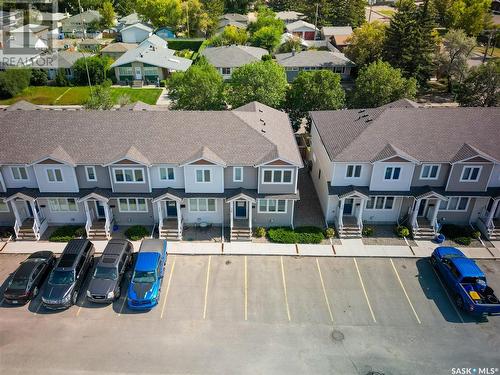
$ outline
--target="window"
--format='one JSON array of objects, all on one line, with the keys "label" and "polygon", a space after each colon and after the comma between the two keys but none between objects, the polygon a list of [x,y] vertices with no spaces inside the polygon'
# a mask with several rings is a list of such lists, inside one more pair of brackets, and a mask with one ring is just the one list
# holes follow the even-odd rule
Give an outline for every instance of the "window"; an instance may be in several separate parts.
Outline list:
[{"label": "window", "polygon": [[258,212],[261,213],[286,213],[287,210],[286,205],[286,200],[264,199],[260,199],[258,202]]},{"label": "window", "polygon": [[209,198],[190,198],[189,201],[189,211],[192,212],[215,212],[216,208],[215,199]]},{"label": "window", "polygon": [[86,177],[87,181],[95,181],[97,180],[95,167],[93,166],[87,166],[85,167]]},{"label": "window", "polygon": [[399,167],[387,167],[386,166],[384,179],[387,180],[398,180],[400,176],[401,168]]},{"label": "window", "polygon": [[366,209],[386,210],[390,210],[393,209],[395,197],[370,197],[366,204]]},{"label": "window", "polygon": [[133,71],[132,67],[118,67],[119,75],[124,76],[131,76],[133,75]]},{"label": "window", "polygon": [[9,212],[9,208],[7,203],[3,201],[0,201],[0,212]]},{"label": "window", "polygon": [[160,167],[160,180],[166,180],[170,181],[175,180],[174,168],[170,167]]},{"label": "window", "polygon": [[466,211],[468,207],[469,202],[469,198],[467,197],[452,197],[445,201],[441,201],[440,205],[439,210],[448,211]]},{"label": "window", "polygon": [[118,198],[119,207],[119,211],[122,212],[148,212],[147,204],[146,203],[146,199],[142,198],[120,198],[119,200]]},{"label": "window", "polygon": [[139,168],[115,168],[114,171],[114,177],[115,183],[144,183],[143,169]]},{"label": "window", "polygon": [[243,167],[233,167],[233,182],[242,182],[243,180]]},{"label": "window", "polygon": [[347,167],[346,174],[346,178],[359,178],[361,174],[361,170],[362,166],[360,165],[348,165]]},{"label": "window", "polygon": [[462,171],[462,174],[460,180],[462,182],[477,182],[479,179],[480,174],[482,167],[479,166],[475,167],[469,166],[465,166]]},{"label": "window", "polygon": [[225,67],[223,67],[222,70],[222,75],[230,75],[231,73],[231,68]]},{"label": "window", "polygon": [[78,207],[75,199],[73,198],[49,198],[48,201],[49,207],[51,212],[76,212],[78,211]]},{"label": "window", "polygon": [[421,168],[421,172],[420,179],[429,180],[435,180],[438,178],[440,167],[440,165],[424,164],[423,164]]},{"label": "window", "polygon": [[158,68],[156,67],[144,67],[143,69],[145,77],[146,76],[158,76]]},{"label": "window", "polygon": [[12,175],[14,180],[28,180],[27,172],[25,167],[17,166],[12,166],[11,169]]},{"label": "window", "polygon": [[49,168],[45,171],[47,172],[48,181],[51,182],[62,182],[63,180],[62,173],[61,169],[57,168]]},{"label": "window", "polygon": [[207,169],[198,169],[195,171],[196,175],[196,182],[199,183],[210,183],[211,181],[211,170]]},{"label": "window", "polygon": [[284,169],[266,169],[264,170],[263,171],[263,176],[262,183],[265,184],[289,183],[292,183],[292,170]]}]

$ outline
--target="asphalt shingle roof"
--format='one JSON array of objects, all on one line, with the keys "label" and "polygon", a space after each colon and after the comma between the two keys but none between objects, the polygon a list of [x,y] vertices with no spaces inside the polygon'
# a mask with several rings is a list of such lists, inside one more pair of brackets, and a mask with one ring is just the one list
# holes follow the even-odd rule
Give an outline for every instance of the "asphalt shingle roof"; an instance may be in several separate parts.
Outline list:
[{"label": "asphalt shingle roof", "polygon": [[213,47],[206,48],[202,51],[202,55],[206,57],[209,62],[216,67],[239,67],[246,64],[261,60],[262,56],[268,54],[268,51],[262,48],[246,46],[234,45],[229,46]]},{"label": "asphalt shingle roof", "polygon": [[296,21],[287,25],[286,24],[286,29],[290,32],[296,31],[296,30],[300,29],[305,28],[309,29],[313,31],[317,30],[317,29],[314,24],[312,24],[302,20],[297,20],[299,21]]},{"label": "asphalt shingle roof", "polygon": [[275,55],[277,63],[285,67],[323,67],[346,66],[352,66],[356,65],[343,54],[338,52],[322,51],[316,51],[307,51],[284,53]]}]

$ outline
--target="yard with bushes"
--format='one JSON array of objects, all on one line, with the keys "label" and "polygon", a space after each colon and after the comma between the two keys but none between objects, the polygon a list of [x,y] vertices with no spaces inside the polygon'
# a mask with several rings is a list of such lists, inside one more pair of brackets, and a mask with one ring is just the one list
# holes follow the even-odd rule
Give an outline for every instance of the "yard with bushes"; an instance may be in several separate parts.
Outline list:
[{"label": "yard with bushes", "polygon": [[55,229],[53,233],[49,237],[49,241],[54,242],[67,242],[75,238],[84,237],[85,235],[85,228],[80,226],[73,226],[70,225],[66,226],[62,226]]},{"label": "yard with bushes", "polygon": [[269,228],[267,232],[268,237],[270,241],[275,243],[292,244],[296,243],[301,244],[319,244],[325,239],[324,230],[321,228],[309,226],[302,227],[297,227],[293,229],[289,227],[281,227]]},{"label": "yard with bushes", "polygon": [[473,241],[478,239],[480,236],[480,232],[476,230],[469,226],[463,226],[451,224],[444,224],[439,232],[442,234],[448,239],[460,245],[467,246],[471,245]]}]

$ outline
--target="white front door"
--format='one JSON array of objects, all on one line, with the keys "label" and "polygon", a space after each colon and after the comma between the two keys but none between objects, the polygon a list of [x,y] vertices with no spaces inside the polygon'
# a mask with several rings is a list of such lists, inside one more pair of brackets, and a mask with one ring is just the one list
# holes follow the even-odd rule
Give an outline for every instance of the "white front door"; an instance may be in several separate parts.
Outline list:
[{"label": "white front door", "polygon": [[138,80],[142,80],[142,72],[141,67],[135,67],[135,79]]}]

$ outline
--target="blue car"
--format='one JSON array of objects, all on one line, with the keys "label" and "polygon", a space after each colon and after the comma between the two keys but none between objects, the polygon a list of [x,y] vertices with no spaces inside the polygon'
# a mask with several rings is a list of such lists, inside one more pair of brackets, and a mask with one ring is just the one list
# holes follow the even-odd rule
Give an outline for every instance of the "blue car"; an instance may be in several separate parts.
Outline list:
[{"label": "blue car", "polygon": [[135,265],[131,282],[128,289],[127,302],[128,307],[133,310],[149,310],[158,304],[162,282],[164,274],[164,269],[167,257],[167,244],[166,240],[144,240],[141,245],[139,251]]}]

